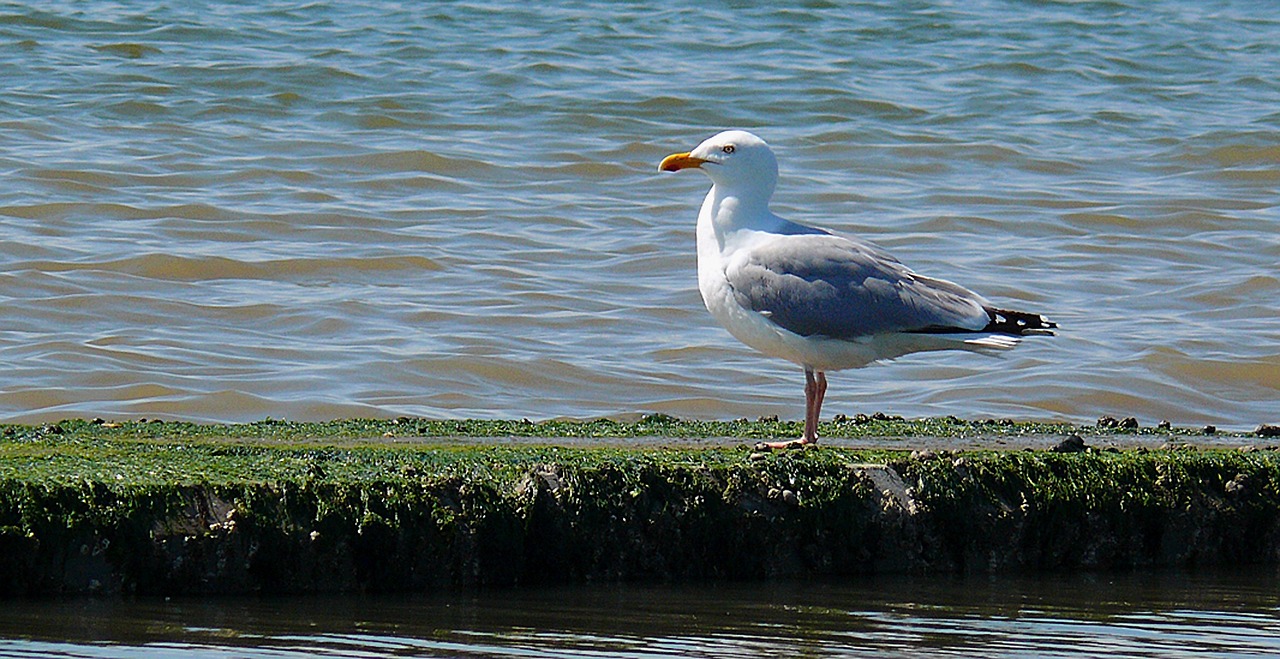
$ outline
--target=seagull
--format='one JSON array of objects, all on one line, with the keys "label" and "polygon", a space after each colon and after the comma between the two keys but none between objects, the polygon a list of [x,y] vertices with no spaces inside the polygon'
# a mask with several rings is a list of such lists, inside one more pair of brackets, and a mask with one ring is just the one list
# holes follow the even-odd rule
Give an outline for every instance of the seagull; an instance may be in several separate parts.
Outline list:
[{"label": "seagull", "polygon": [[990,352],[1013,348],[1024,335],[1052,335],[1057,325],[1039,314],[1000,309],[976,293],[949,281],[919,275],[881,249],[869,243],[782,218],[768,209],[778,176],[777,158],[766,142],[750,132],[729,129],[706,140],[691,151],[669,155],[658,166],[664,173],[697,168],[713,180],[699,212],[696,230],[698,287],[706,308],[731,335],[763,354],[791,361],[805,369],[806,408],[803,437],[795,441],[766,443],[771,449],[816,443],[818,422],[827,386],[826,372],[855,368],[916,352],[955,349]]}]

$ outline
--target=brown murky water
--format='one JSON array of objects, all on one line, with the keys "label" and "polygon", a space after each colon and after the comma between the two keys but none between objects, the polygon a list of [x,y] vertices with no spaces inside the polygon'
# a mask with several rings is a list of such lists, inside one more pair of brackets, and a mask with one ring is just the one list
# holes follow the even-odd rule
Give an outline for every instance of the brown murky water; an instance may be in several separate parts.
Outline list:
[{"label": "brown murky water", "polygon": [[792,365],[757,357],[713,324],[696,293],[691,229],[706,180],[656,174],[656,161],[725,127],[749,127],[773,143],[783,163],[776,211],[880,242],[922,272],[959,281],[1002,303],[1044,312],[1064,327],[1058,338],[1031,340],[1006,358],[929,354],[834,376],[826,412],[1093,420],[1104,414],[1244,429],[1280,419],[1280,207],[1280,22],[1246,2],[1083,3],[823,4],[802,8],[669,7],[586,2],[546,8],[492,3],[389,6],[384,3],[41,3],[0,8],[0,420],[39,421],[71,416],[164,417],[222,421],[353,416],[514,417],[592,416],[649,411],[704,418],[799,414],[802,378]]}]

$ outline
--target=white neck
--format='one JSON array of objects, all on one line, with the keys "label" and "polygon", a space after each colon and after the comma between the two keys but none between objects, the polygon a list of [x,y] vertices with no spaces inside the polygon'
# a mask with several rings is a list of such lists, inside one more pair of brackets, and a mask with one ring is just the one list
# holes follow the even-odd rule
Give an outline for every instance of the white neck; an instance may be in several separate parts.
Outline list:
[{"label": "white neck", "polygon": [[744,188],[734,189],[718,184],[712,187],[704,201],[699,217],[701,222],[704,216],[710,221],[717,234],[726,234],[740,229],[759,230],[770,230],[776,228],[781,220],[769,210],[769,196],[760,195],[758,189]]}]

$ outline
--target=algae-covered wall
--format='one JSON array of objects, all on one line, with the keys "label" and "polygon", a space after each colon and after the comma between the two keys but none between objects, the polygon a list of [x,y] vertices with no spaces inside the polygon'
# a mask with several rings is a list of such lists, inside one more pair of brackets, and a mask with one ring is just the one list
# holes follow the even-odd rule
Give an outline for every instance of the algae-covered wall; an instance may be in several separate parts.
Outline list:
[{"label": "algae-covered wall", "polygon": [[747,446],[630,448],[432,443],[266,441],[209,437],[172,442],[160,436],[104,437],[45,431],[9,439],[0,449],[0,593],[109,592],[169,593],[424,590],[473,584],[521,584],[599,580],[667,580],[902,572],[1093,569],[1279,561],[1280,552],[1280,458],[1275,451],[1168,449],[926,452],[824,448],[760,453]]}]

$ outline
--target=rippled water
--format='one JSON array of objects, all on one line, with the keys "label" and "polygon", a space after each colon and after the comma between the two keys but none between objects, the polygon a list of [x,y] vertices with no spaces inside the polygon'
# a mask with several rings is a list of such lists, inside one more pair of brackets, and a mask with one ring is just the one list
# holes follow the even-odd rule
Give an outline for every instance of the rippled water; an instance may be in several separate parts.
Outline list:
[{"label": "rippled water", "polygon": [[797,583],[645,587],[591,587],[483,592],[469,595],[398,597],[377,596],[188,600],[85,600],[0,603],[0,657],[255,657],[290,658],[321,657],[704,657],[713,658],[784,657],[1262,657],[1280,654],[1280,585],[1274,573],[1155,573],[1127,575],[1065,575],[1053,577],[865,578],[845,584]]},{"label": "rippled water", "polygon": [[959,281],[1002,303],[1045,312],[1065,328],[1056,339],[1034,339],[1005,358],[933,353],[834,376],[827,411],[1091,420],[1104,413],[1244,428],[1275,419],[1280,398],[1280,208],[1280,22],[1251,2],[1201,1],[806,3],[795,8],[624,3],[396,3],[319,1],[311,3],[50,2],[0,5],[0,403],[0,419],[32,421],[72,416],[160,416],[222,421],[407,415],[541,418],[655,411],[707,419],[775,414],[798,419],[802,379],[796,366],[755,356],[713,323],[696,294],[692,229],[706,178],[655,173],[657,160],[726,127],[751,128],[773,143],[781,158],[779,213],[878,241],[922,272]]}]

